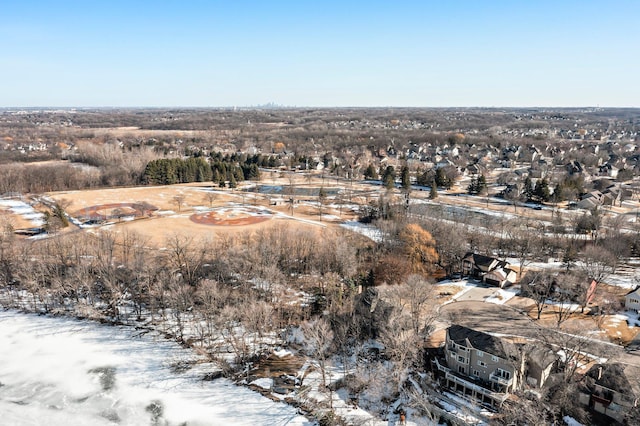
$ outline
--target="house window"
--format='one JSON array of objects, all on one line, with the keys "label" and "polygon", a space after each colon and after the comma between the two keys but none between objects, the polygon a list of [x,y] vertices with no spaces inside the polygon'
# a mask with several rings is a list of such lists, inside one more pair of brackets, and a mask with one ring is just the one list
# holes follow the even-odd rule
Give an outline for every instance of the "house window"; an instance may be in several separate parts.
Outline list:
[{"label": "house window", "polygon": [[483,354],[485,354],[481,351],[477,350],[476,353],[477,357],[483,357]]},{"label": "house window", "polygon": [[464,366],[458,366],[458,372],[462,374],[466,374],[466,370]]},{"label": "house window", "polygon": [[473,372],[473,376],[478,377],[480,376],[480,372],[474,369]]},{"label": "house window", "polygon": [[639,304],[640,302],[640,300],[632,298],[630,298],[630,303],[633,304]]},{"label": "house window", "polygon": [[465,360],[467,359],[461,356],[458,356],[458,362],[463,363],[467,364],[466,363],[467,361]]},{"label": "house window", "polygon": [[460,345],[456,345],[459,350],[467,352],[470,350],[468,348]]},{"label": "house window", "polygon": [[498,368],[496,372],[496,375],[505,379],[508,380],[511,378],[511,373],[508,371],[503,370],[499,368]]},{"label": "house window", "polygon": [[499,360],[499,358],[495,356],[492,356],[491,358],[493,362],[498,362]]},{"label": "house window", "polygon": [[482,361],[478,360],[477,363],[480,367],[486,367],[486,363]]}]

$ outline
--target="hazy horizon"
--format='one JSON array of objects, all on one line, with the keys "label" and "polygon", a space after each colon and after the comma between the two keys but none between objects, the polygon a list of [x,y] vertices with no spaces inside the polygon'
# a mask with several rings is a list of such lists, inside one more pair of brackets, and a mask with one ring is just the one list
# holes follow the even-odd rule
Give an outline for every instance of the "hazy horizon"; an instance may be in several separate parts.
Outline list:
[{"label": "hazy horizon", "polygon": [[151,109],[174,109],[183,110],[196,109],[202,110],[213,109],[211,110],[220,109],[229,110],[236,109],[245,110],[250,109],[317,109],[417,109],[446,110],[450,109],[471,110],[476,109],[499,110],[506,109],[511,110],[534,109],[565,110],[586,109],[602,110],[631,109],[640,109],[640,106],[610,106],[584,105],[564,106],[542,105],[520,106],[420,106],[408,106],[398,105],[394,106],[376,105],[365,106],[355,105],[334,106],[328,105],[313,106],[311,105],[300,105],[259,104],[255,105],[221,105],[217,106],[213,105],[209,106],[185,105],[130,105],[126,106],[110,105],[104,105],[100,106],[92,105],[48,105],[0,106],[1,110],[54,110],[58,109],[71,110],[106,110]]},{"label": "hazy horizon", "polygon": [[0,67],[0,107],[150,108],[259,107],[271,102],[286,107],[313,108],[423,107],[446,108],[640,108],[640,87],[636,75],[640,60],[636,54],[640,33],[636,21],[640,13],[640,2],[617,0],[604,4],[592,1],[485,2],[377,1],[326,1],[311,4],[290,1],[262,2],[191,1],[186,4],[167,4],[148,1],[89,3],[66,0],[17,2],[4,5],[0,34],[5,42]]}]

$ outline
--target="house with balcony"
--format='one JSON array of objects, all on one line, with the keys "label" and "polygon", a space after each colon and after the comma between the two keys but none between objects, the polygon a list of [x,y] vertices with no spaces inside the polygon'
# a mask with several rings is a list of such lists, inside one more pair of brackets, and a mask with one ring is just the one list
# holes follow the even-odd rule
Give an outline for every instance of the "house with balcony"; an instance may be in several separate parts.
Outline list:
[{"label": "house with balcony", "polygon": [[447,328],[444,351],[444,360],[435,359],[435,366],[439,373],[441,384],[460,395],[487,405],[498,407],[507,397],[509,393],[520,389],[525,385],[537,388],[542,387],[549,376],[557,357],[553,352],[537,344],[534,349],[525,351],[525,343],[516,344],[498,337],[459,325],[453,325]]},{"label": "house with balcony", "polygon": [[508,393],[517,388],[523,367],[520,360],[514,356],[517,352],[513,345],[494,336],[459,325],[452,325],[447,330],[445,344],[445,363],[436,360],[436,366],[441,374],[441,381],[447,388],[485,404],[496,406],[500,405],[506,398]]},{"label": "house with balcony", "polygon": [[617,421],[622,423],[631,409],[638,406],[640,394],[640,383],[638,379],[640,372],[638,367],[615,363],[609,364],[596,364],[592,366],[582,379],[579,394],[579,401],[594,411],[605,415]]}]

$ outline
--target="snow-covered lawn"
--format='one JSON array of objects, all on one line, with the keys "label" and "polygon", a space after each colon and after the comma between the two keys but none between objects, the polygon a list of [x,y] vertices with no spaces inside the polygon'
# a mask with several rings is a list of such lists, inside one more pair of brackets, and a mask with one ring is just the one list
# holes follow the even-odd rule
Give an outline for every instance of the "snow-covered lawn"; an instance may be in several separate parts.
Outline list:
[{"label": "snow-covered lawn", "polygon": [[[609,275],[604,281],[606,284],[627,289],[633,289],[638,286],[640,279],[634,272],[638,265],[631,261],[629,261],[630,268],[621,267],[617,272]],[[544,269],[561,270],[565,267],[561,261],[553,261],[551,262],[531,262],[526,265],[527,270],[534,269],[540,270]],[[519,260],[514,258],[508,258],[506,259],[512,266],[520,266]],[[575,268],[580,268],[580,262],[576,262]]]},{"label": "snow-covered lawn", "polygon": [[132,328],[100,325],[92,322],[17,313],[13,311],[1,311],[0,316],[0,411],[3,415],[0,423],[15,426],[41,424],[54,425],[137,425],[150,424],[154,416],[170,425],[186,424],[193,425],[312,425],[309,421],[288,405],[274,402],[246,388],[237,386],[225,379],[204,381],[205,374],[216,371],[214,365],[202,362],[194,353],[153,333],[144,334]]},{"label": "snow-covered lawn", "polygon": [[379,242],[382,241],[382,231],[374,226],[365,224],[355,221],[347,221],[339,225],[354,232],[359,233],[365,236],[375,242]]},{"label": "snow-covered lawn", "polygon": [[640,316],[636,312],[630,311],[623,311],[613,315],[607,317],[608,322],[614,325],[621,324],[619,323],[624,323],[628,324],[632,326],[640,326]]}]

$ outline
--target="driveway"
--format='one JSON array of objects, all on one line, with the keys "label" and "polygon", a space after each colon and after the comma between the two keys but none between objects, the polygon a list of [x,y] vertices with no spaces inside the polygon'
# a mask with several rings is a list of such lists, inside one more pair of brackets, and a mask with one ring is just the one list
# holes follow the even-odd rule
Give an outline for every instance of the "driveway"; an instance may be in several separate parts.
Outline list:
[{"label": "driveway", "polygon": [[[474,301],[483,302],[492,295],[497,292],[498,289],[495,287],[489,287],[487,288],[483,287],[476,287],[468,290],[458,297],[456,299],[457,302],[465,302]],[[451,303],[456,303],[455,301]]]},{"label": "driveway", "polygon": [[[478,301],[459,300],[440,307],[440,313],[449,317],[452,322],[482,331],[495,333],[525,335],[529,334],[532,328],[532,320],[524,313],[511,307]],[[479,288],[470,290],[469,292],[476,290],[485,290],[495,291],[495,289],[485,289]],[[470,296],[480,296],[481,300],[484,293],[475,293]]]}]

